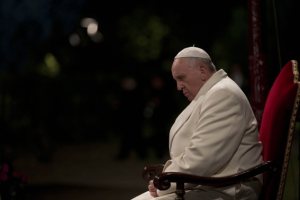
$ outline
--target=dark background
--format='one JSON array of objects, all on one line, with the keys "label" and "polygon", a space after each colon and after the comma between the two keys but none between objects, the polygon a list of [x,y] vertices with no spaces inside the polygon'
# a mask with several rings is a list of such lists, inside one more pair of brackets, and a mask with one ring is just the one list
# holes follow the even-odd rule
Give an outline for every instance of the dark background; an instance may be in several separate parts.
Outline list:
[{"label": "dark background", "polygon": [[[127,188],[132,189],[141,177],[136,170],[141,170],[146,162],[163,162],[168,156],[168,132],[176,117],[188,103],[184,96],[176,90],[176,85],[170,72],[174,56],[183,48],[194,45],[207,51],[218,69],[223,69],[234,79],[241,80],[240,86],[250,100],[250,87],[248,57],[248,26],[247,1],[206,1],[198,4],[187,2],[165,4],[160,1],[138,2],[103,2],[87,0],[0,0],[0,125],[1,164],[6,163],[27,175],[28,179],[27,191],[29,199],[44,199],[51,194],[58,193],[54,198],[77,198],[58,191],[86,191],[85,198],[87,194],[102,195],[107,195],[122,183],[133,176],[132,187],[120,189],[130,198],[138,194],[141,190],[134,190],[129,194]],[[282,1],[276,0],[276,7],[282,66],[292,59],[299,60],[299,41],[297,31],[299,24],[299,2],[295,0]],[[265,1],[262,8],[264,38],[269,66],[270,85],[279,72],[279,66],[272,1]],[[97,21],[100,36],[97,41],[87,33],[87,29],[80,25],[83,18],[92,18]],[[72,45],[70,39],[74,33],[80,38],[80,42]],[[105,178],[101,174],[110,174],[109,170],[120,172]],[[125,174],[129,175],[121,181],[117,178]],[[105,185],[105,180],[115,180],[110,184]],[[83,176],[88,172],[94,172],[89,176]],[[148,188],[144,184],[142,191]],[[76,181],[71,177],[79,177]]]}]

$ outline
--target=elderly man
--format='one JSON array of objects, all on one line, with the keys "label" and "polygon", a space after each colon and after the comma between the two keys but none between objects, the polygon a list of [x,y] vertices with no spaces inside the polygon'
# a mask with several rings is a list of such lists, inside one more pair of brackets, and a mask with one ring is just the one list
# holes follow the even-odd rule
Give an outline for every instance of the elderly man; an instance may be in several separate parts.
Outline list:
[{"label": "elderly man", "polygon": [[[228,77],[224,70],[217,71],[208,54],[202,49],[195,47],[190,47],[184,49],[177,54],[172,66],[172,75],[177,83],[177,89],[182,91],[191,103],[186,108],[178,117],[170,130],[169,143],[170,154],[171,160],[167,161],[164,167],[164,172],[181,172],[195,175],[211,177],[218,177],[230,175],[248,169],[263,162],[261,157],[262,146],[258,139],[257,123],[248,100],[237,84]],[[187,191],[185,197],[186,200],[210,199],[249,199],[253,200],[258,199],[260,193],[262,182],[262,175],[250,179],[230,186],[222,187],[209,187],[198,185],[185,184]],[[136,200],[159,199],[166,200],[174,200],[176,196],[174,193],[175,189],[175,184],[171,185],[170,189],[164,191],[160,191],[156,189],[151,181],[149,185],[149,191],[133,199]]]}]

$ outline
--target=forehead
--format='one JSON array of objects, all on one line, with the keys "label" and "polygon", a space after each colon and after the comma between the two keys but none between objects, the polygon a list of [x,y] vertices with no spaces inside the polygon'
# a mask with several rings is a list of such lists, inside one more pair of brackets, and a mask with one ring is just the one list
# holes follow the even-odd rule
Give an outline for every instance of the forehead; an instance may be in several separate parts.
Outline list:
[{"label": "forehead", "polygon": [[175,71],[184,71],[186,67],[186,63],[185,58],[176,58],[173,63],[172,68],[171,67],[172,72]]},{"label": "forehead", "polygon": [[188,64],[187,66],[185,58],[176,58],[174,61],[171,69],[173,77],[178,75],[185,74],[186,74],[186,73],[188,69]]}]

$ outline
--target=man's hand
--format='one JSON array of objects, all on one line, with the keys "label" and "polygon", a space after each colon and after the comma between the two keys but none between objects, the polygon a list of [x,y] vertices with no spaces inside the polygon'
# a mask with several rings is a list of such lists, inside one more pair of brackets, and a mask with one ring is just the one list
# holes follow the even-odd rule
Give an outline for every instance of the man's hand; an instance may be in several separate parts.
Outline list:
[{"label": "man's hand", "polygon": [[156,189],[153,183],[153,181],[152,179],[149,183],[149,184],[148,188],[151,196],[154,197],[158,197],[157,192],[157,187]]}]

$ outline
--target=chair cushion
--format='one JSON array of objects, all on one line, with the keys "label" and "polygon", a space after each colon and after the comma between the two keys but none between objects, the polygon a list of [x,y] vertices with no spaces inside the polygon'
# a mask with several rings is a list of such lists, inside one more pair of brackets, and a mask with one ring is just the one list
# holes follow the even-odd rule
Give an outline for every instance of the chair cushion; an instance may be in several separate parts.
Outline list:
[{"label": "chair cushion", "polygon": [[[298,77],[299,74],[298,69],[298,65],[296,61],[291,61],[284,66],[274,83],[270,91],[265,106],[260,131],[260,135],[259,139],[263,145],[263,151],[262,153],[264,161],[276,161],[280,166],[284,166],[279,171],[272,179],[271,183],[267,183],[270,188],[271,197],[266,197],[266,199],[275,199],[274,196],[278,186],[280,185],[278,195],[282,196],[289,157],[292,140],[300,97]],[[264,177],[264,182],[267,182],[267,173]]]}]

